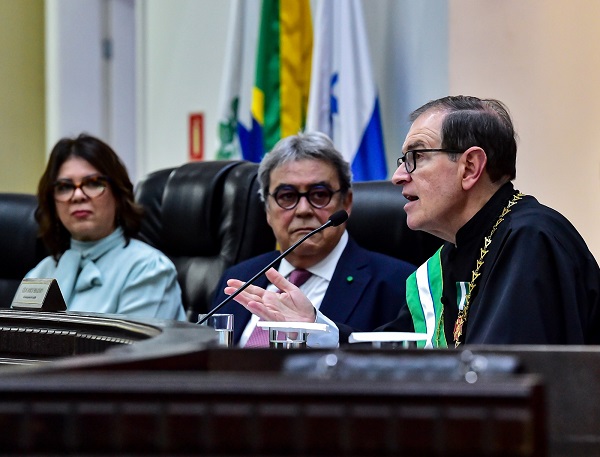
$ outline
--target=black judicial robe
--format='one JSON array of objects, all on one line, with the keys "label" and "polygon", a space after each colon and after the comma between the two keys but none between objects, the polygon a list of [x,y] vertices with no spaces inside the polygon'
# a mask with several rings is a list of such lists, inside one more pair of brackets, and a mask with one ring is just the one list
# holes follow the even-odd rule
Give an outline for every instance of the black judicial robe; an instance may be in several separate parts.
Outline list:
[{"label": "black judicial robe", "polygon": [[[524,196],[513,208],[500,224],[494,234],[473,294],[461,342],[468,344],[600,344],[600,268],[580,235],[568,220],[558,212],[541,204],[533,196]],[[488,202],[457,234],[456,245],[445,243],[441,253],[443,277],[444,330],[449,347],[454,347],[453,332],[458,312],[456,282],[469,282],[484,243],[484,237],[489,235],[501,212],[515,193],[512,183],[506,183]],[[397,320],[378,329],[384,331],[413,331],[414,327],[407,306],[403,306]]]}]

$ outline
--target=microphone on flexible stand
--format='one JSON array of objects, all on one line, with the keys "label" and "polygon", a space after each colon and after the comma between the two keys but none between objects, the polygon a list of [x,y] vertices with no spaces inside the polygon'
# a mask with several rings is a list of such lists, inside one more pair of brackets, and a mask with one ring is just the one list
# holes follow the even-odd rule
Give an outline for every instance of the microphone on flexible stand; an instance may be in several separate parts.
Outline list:
[{"label": "microphone on flexible stand", "polygon": [[344,210],[339,210],[331,215],[326,223],[306,235],[282,253],[265,267],[241,286],[232,294],[225,299],[199,321],[198,324],[202,324],[226,304],[232,300],[256,280],[261,275],[264,273],[276,263],[291,252],[308,238],[328,227],[336,227],[345,222],[349,218],[348,213]]}]

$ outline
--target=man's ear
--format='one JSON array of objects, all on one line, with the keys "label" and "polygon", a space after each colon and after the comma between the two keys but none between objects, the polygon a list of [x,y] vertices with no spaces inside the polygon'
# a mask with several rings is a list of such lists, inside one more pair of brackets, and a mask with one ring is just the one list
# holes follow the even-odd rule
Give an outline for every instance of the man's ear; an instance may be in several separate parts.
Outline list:
[{"label": "man's ear", "polygon": [[343,203],[344,208],[348,214],[349,215],[351,214],[353,198],[353,193],[352,189],[348,189],[348,191],[344,200]]},{"label": "man's ear", "polygon": [[464,190],[469,190],[480,180],[486,168],[487,160],[487,156],[484,150],[479,147],[475,146],[466,150],[462,155],[460,159],[463,165],[462,185]]}]

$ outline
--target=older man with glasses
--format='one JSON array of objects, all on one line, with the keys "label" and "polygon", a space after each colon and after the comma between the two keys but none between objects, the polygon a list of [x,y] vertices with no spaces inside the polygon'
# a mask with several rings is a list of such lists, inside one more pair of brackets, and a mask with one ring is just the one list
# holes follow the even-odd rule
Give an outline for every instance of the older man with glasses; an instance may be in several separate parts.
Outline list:
[{"label": "older man with glasses", "polygon": [[[406,301],[397,319],[379,330],[416,331],[427,335],[426,347],[455,347],[461,344],[600,344],[600,269],[581,236],[565,217],[515,189],[512,182],[516,174],[516,134],[508,111],[501,101],[462,96],[451,96],[429,102],[411,114],[411,126],[403,146],[403,153],[392,181],[403,188],[403,194],[409,201],[405,205],[408,227],[438,236],[446,241],[439,251],[408,279]],[[283,293],[272,296],[253,286],[235,299],[267,320],[310,321],[314,313],[312,305],[296,288],[275,272],[271,271],[266,275]],[[239,281],[230,281],[227,294],[239,285]],[[319,320],[328,320],[319,313]]]},{"label": "older man with glasses", "polygon": [[[405,289],[406,278],[415,270],[414,266],[400,260],[364,249],[351,239],[343,224],[322,231],[306,240],[276,265],[278,272],[298,287],[314,306],[336,323],[367,331],[372,330],[397,316]],[[260,195],[265,205],[267,219],[282,252],[313,230],[324,224],[333,213],[342,209],[351,214],[352,196],[350,167],[326,135],[315,132],[295,135],[283,139],[264,158],[259,168]],[[251,313],[233,301],[219,311],[234,314],[234,342],[243,347],[268,347],[268,332],[256,326],[257,317],[251,318]],[[280,252],[274,251],[238,264],[225,272],[217,289],[214,304],[219,304],[226,296],[223,291],[229,278],[247,280],[276,258]],[[255,283],[262,288],[268,288],[268,281],[264,275]],[[277,291],[272,285],[269,290]]]}]

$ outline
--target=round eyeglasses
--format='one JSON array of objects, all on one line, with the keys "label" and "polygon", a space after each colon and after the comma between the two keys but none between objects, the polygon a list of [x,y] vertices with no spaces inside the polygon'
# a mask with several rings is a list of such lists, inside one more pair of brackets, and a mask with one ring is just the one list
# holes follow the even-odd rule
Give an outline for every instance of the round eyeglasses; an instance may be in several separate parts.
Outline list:
[{"label": "round eyeglasses", "polygon": [[407,173],[411,173],[416,170],[417,159],[417,155],[421,153],[440,152],[448,153],[453,154],[459,154],[463,152],[463,151],[449,149],[443,148],[435,148],[431,149],[425,149],[409,150],[401,157],[397,159],[397,166],[400,167],[403,162]]},{"label": "round eyeglasses", "polygon": [[305,197],[311,206],[318,209],[323,208],[329,204],[334,194],[341,191],[341,188],[335,191],[323,185],[316,185],[309,188],[309,190],[305,192],[300,192],[294,187],[290,186],[286,186],[279,188],[273,193],[269,194],[281,208],[288,210],[294,209],[298,204],[302,196]]},{"label": "round eyeglasses", "polygon": [[54,200],[61,202],[66,202],[72,199],[77,188],[80,189],[84,195],[91,199],[96,198],[103,194],[107,188],[109,179],[105,176],[92,176],[84,177],[79,184],[74,184],[72,180],[62,179],[57,181],[53,184],[54,190]]}]

